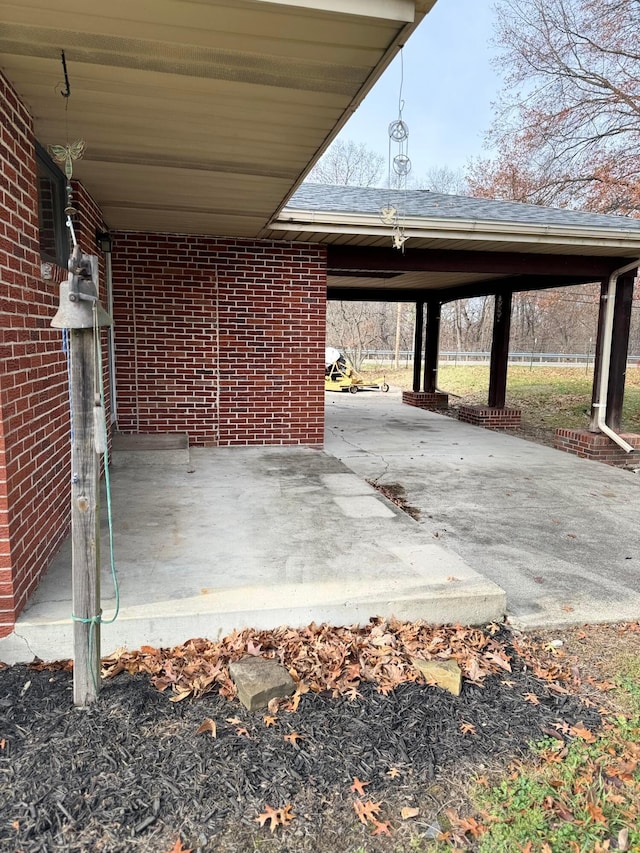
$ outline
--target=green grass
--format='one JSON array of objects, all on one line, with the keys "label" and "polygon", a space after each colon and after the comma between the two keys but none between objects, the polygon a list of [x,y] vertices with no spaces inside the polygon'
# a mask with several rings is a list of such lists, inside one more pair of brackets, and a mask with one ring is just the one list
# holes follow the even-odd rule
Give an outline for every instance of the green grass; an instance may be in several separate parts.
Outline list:
[{"label": "green grass", "polygon": [[[507,404],[522,409],[524,423],[532,428],[553,431],[560,427],[580,429],[588,427],[593,381],[592,368],[587,374],[583,368],[542,367],[523,365],[513,365],[509,367],[507,389]],[[459,396],[450,398],[450,405],[486,403],[489,383],[489,365],[458,365],[444,364],[439,369],[438,384],[441,389]],[[634,367],[627,371],[622,431],[640,432],[640,368]],[[394,370],[385,369],[387,382],[407,390],[412,386],[412,369]]]},{"label": "green grass", "polygon": [[640,690],[638,679],[640,675],[640,657],[634,656],[620,661],[618,682],[633,710],[630,716],[619,715],[605,725],[599,737],[592,744],[576,736],[567,747],[552,738],[534,747],[535,759],[533,766],[521,768],[488,790],[477,786],[475,796],[487,830],[480,838],[477,847],[479,853],[508,853],[525,850],[535,853],[584,853],[618,849],[619,840],[627,838],[622,850],[640,851]]}]

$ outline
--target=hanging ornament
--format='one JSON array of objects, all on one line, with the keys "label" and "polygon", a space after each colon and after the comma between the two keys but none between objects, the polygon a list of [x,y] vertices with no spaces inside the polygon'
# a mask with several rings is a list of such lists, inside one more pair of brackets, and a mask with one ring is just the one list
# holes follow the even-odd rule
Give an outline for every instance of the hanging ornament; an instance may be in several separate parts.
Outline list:
[{"label": "hanging ornament", "polygon": [[67,217],[67,224],[75,241],[70,217],[74,216],[77,212],[73,204],[73,188],[71,182],[73,175],[73,163],[83,157],[86,149],[86,142],[81,139],[74,142],[69,142],[68,121],[68,107],[71,94],[71,90],[67,68],[65,53],[61,50],[61,59],[64,77],[64,87],[60,93],[65,100],[65,120],[67,132],[67,143],[63,145],[49,145],[47,150],[56,163],[63,165],[66,181],[66,201],[64,212]]},{"label": "hanging ornament", "polygon": [[386,206],[380,209],[380,218],[384,224],[392,227],[392,246],[397,249],[403,251],[407,237],[404,231],[404,193],[407,187],[407,177],[411,170],[412,165],[408,153],[408,146],[409,128],[402,116],[404,105],[402,97],[403,76],[404,75],[402,46],[400,50],[401,74],[397,119],[391,122],[388,127],[389,144],[388,167],[388,201]]}]

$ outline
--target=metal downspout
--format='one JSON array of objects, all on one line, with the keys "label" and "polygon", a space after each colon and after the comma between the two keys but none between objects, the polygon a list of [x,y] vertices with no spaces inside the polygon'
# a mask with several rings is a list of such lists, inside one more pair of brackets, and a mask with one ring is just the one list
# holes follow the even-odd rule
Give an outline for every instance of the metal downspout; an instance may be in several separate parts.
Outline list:
[{"label": "metal downspout", "polygon": [[596,411],[596,424],[599,430],[607,436],[628,453],[632,453],[635,449],[605,423],[607,411],[607,399],[609,383],[609,375],[612,341],[615,299],[618,279],[620,275],[640,266],[640,258],[612,272],[609,279],[605,310],[602,351],[602,359],[599,384],[598,403],[594,404]]}]

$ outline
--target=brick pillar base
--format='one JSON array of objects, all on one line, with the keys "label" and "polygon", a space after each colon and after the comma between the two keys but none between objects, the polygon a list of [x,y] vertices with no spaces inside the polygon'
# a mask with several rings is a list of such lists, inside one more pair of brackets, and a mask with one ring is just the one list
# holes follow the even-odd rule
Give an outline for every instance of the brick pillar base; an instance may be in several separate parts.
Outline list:
[{"label": "brick pillar base", "polygon": [[458,411],[458,419],[463,422],[482,427],[495,430],[519,428],[521,425],[521,410],[514,408],[501,408],[497,407],[462,405]]},{"label": "brick pillar base", "polygon": [[427,392],[403,391],[402,396],[402,402],[409,405],[428,410],[442,410],[448,408],[448,394],[440,392]]},{"label": "brick pillar base", "polygon": [[[554,443],[554,448],[585,458],[616,466],[635,465],[640,464],[640,452],[628,454],[607,436],[601,433],[569,429],[558,429],[555,434]],[[638,451],[640,451],[640,434],[622,434],[622,438]]]}]

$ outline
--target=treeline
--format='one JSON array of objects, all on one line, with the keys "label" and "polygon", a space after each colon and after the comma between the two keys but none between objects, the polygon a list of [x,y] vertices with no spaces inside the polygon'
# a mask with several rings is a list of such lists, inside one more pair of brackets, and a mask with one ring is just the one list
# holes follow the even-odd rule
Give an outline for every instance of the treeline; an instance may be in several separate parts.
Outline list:
[{"label": "treeline", "polygon": [[[513,296],[510,346],[511,352],[593,353],[595,345],[599,305],[600,285],[592,284],[538,291],[517,293]],[[358,368],[365,353],[370,350],[403,351],[413,349],[415,321],[415,303],[344,302],[330,301],[327,310],[327,344],[341,349]],[[490,351],[492,337],[494,297],[476,297],[443,304],[441,314],[440,349],[447,351]],[[633,313],[629,350],[631,354],[640,354],[640,312],[635,304]]]}]

